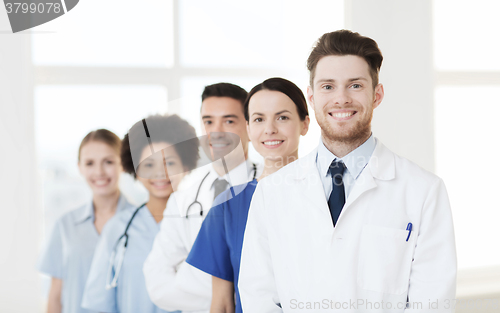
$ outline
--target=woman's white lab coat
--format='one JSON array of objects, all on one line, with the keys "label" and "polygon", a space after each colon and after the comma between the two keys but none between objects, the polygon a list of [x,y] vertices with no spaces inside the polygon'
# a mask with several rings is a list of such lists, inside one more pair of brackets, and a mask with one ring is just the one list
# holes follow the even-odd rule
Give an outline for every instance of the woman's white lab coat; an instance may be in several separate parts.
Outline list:
[{"label": "woman's white lab coat", "polygon": [[[440,178],[391,152],[377,140],[377,145],[370,160],[353,187],[340,216],[337,227],[333,226],[323,188],[315,163],[316,151],[260,181],[252,201],[243,246],[239,283],[243,311],[247,313],[294,312],[403,312],[408,298],[411,307],[405,312],[451,312],[452,300],[455,295],[456,269],[456,252],[451,212],[445,186]],[[412,222],[412,234],[405,228]]]}]

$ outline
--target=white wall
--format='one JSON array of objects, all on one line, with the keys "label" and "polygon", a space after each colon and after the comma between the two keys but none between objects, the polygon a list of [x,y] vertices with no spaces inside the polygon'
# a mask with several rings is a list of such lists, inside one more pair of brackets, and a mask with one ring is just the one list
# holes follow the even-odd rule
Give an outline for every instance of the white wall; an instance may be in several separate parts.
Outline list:
[{"label": "white wall", "polygon": [[380,81],[385,87],[385,98],[380,106],[374,111],[373,132],[384,144],[395,152],[415,162],[429,171],[434,171],[434,138],[433,115],[433,82],[431,4],[431,0],[413,1],[383,0],[368,1],[364,0],[346,0],[346,27],[363,35],[368,36],[376,40],[384,56],[380,76]]},{"label": "white wall", "polygon": [[[434,119],[434,104],[435,72],[433,58],[432,0],[410,1],[388,0],[345,0],[346,12],[346,28],[356,31],[377,41],[384,57],[379,81],[385,86],[385,98],[381,105],[375,110],[373,122],[373,132],[384,144],[397,153],[415,162],[426,169],[435,172],[436,168],[436,158]],[[496,299],[496,304],[500,306],[500,267],[494,266],[486,268],[475,268],[458,271],[457,297],[464,299]],[[476,244],[481,245],[481,238],[474,237],[474,231],[456,225],[456,229],[462,231],[461,235],[476,239]],[[493,236],[498,237],[496,229],[490,232],[489,242],[482,245],[483,249],[492,249],[491,242],[496,242]],[[474,312],[491,312],[485,308],[475,307]],[[457,306],[457,312],[467,311],[467,306]],[[482,57],[479,55],[470,55],[471,58]]]},{"label": "white wall", "polygon": [[0,12],[0,166],[0,197],[1,201],[0,234],[0,311],[12,313],[20,312],[40,312],[40,299],[39,276],[34,267],[34,262],[38,254],[38,245],[41,223],[36,173],[35,160],[34,123],[34,116],[32,100],[32,82],[31,63],[29,53],[29,34],[14,36],[10,34],[10,27],[4,8]]}]

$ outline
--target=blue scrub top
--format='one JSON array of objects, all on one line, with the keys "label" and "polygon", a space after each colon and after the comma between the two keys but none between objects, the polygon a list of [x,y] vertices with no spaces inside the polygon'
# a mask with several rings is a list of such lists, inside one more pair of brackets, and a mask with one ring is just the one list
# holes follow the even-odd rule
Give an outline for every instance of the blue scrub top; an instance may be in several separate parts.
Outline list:
[{"label": "blue scrub top", "polygon": [[[110,258],[114,247],[120,236],[124,233],[126,226],[137,208],[131,208],[117,214],[109,221],[104,228],[97,246],[83,297],[82,307],[100,312],[145,313],[162,313],[166,312],[152,303],[147,292],[143,271],[143,264],[152,248],[155,237],[159,231],[160,227],[146,206],[143,206],[135,216],[127,232],[129,237],[127,249],[124,256],[116,287],[106,290],[107,277]],[[118,265],[115,260],[114,269]],[[124,247],[120,245],[119,250]]]},{"label": "blue scrub top", "polygon": [[[61,295],[62,313],[88,313],[97,311],[88,310],[81,308],[81,303],[85,285],[90,269],[94,251],[99,239],[99,235],[94,224],[95,218],[92,201],[77,209],[70,211],[57,220],[54,226],[46,247],[37,263],[37,269],[41,272],[55,278],[63,280]],[[132,207],[123,195],[121,195],[118,202],[117,209],[117,214]]]},{"label": "blue scrub top", "polygon": [[236,313],[242,313],[242,309],[238,287],[238,280],[243,239],[249,211],[251,200],[258,182],[254,180],[248,184],[234,187],[234,189],[245,188],[239,193],[235,192],[236,196],[233,198],[229,189],[218,196],[226,199],[218,199],[222,203],[211,208],[204,221],[188,257],[186,262],[199,269],[211,275],[234,283],[236,298]]}]

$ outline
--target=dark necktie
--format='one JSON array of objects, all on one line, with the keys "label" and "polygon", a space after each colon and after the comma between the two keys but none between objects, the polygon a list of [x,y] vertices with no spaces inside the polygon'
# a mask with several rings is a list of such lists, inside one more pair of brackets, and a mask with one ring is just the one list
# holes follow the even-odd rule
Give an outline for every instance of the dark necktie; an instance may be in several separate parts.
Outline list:
[{"label": "dark necktie", "polygon": [[213,184],[215,192],[214,193],[214,199],[221,193],[227,189],[228,183],[226,180],[222,179],[216,179]]},{"label": "dark necktie", "polygon": [[329,208],[334,226],[336,225],[338,219],[343,207],[345,203],[345,191],[343,181],[343,175],[345,167],[344,162],[339,162],[334,160],[329,167],[329,171],[331,175],[332,179],[332,191],[328,200]]}]

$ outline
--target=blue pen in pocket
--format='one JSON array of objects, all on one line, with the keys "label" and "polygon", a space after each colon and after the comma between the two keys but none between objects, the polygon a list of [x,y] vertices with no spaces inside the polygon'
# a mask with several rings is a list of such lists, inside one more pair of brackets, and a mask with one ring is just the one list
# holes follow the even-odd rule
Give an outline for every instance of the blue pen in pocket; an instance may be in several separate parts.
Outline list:
[{"label": "blue pen in pocket", "polygon": [[407,241],[409,240],[412,230],[412,223],[408,223],[406,230],[410,231],[408,232],[408,236],[406,240]]}]

